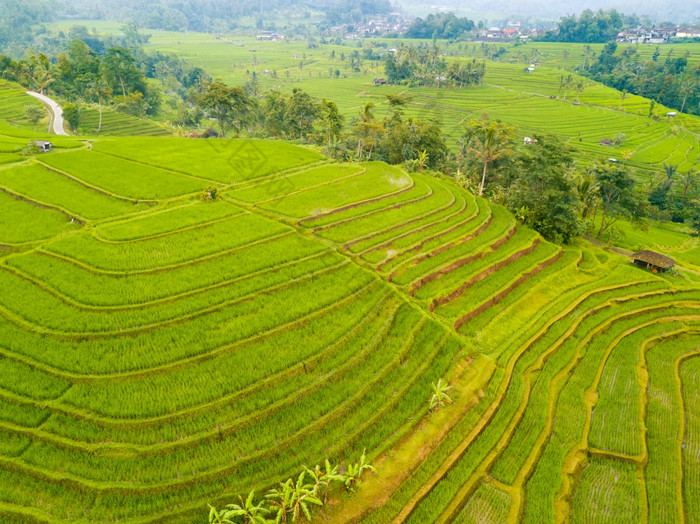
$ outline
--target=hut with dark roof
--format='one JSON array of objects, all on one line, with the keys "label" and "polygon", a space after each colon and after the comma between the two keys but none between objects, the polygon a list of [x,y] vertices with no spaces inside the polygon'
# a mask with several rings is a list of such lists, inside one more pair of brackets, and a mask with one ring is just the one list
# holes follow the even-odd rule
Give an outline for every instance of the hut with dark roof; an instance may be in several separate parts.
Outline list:
[{"label": "hut with dark roof", "polygon": [[675,261],[669,257],[653,251],[647,250],[643,250],[632,255],[632,260],[634,264],[650,269],[655,273],[658,272],[664,272],[670,270],[675,265]]}]

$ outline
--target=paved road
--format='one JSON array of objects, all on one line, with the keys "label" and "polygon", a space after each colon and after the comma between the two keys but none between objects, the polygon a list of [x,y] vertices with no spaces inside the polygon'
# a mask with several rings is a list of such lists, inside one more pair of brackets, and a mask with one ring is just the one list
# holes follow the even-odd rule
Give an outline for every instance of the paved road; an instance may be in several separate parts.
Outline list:
[{"label": "paved road", "polygon": [[53,129],[53,133],[57,135],[68,136],[68,133],[65,131],[64,126],[63,112],[60,106],[55,101],[48,97],[39,93],[27,91],[27,94],[36,98],[43,102],[49,109]]}]

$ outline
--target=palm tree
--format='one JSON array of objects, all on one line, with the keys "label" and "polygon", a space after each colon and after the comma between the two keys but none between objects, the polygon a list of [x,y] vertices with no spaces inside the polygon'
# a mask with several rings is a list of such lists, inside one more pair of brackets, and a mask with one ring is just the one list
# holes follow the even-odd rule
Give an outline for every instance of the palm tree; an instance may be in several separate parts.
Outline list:
[{"label": "palm tree", "polygon": [[239,496],[240,504],[230,504],[226,506],[230,510],[228,515],[235,517],[242,517],[243,524],[265,524],[269,521],[263,517],[264,514],[270,513],[269,509],[265,508],[262,502],[256,505],[254,503],[255,492],[251,491],[245,501]]},{"label": "palm tree", "polygon": [[479,159],[483,162],[483,167],[481,181],[479,189],[479,196],[483,195],[488,166],[495,161],[512,152],[507,146],[509,145],[514,136],[514,128],[498,121],[472,121],[470,124],[470,144],[467,151]]},{"label": "palm tree", "polygon": [[670,163],[669,164],[663,163],[663,167],[665,172],[666,178],[664,183],[667,188],[670,188],[673,183],[673,178],[677,170],[678,166]]},{"label": "palm tree", "polygon": [[290,510],[292,503],[294,488],[292,479],[288,479],[285,483],[279,483],[280,488],[270,490],[265,496],[272,509],[272,513],[276,513],[275,523],[278,524],[287,522],[287,515]]},{"label": "palm tree", "polygon": [[101,130],[102,120],[102,100],[108,98],[111,94],[111,89],[109,85],[101,78],[96,78],[90,85],[88,89],[88,94],[97,98],[98,102],[99,117],[99,121],[97,131],[98,134]]},{"label": "palm tree", "polygon": [[574,87],[576,92],[576,101],[578,104],[580,95],[585,89],[585,85],[584,80],[580,79],[575,83]]},{"label": "palm tree", "polygon": [[432,388],[433,394],[430,401],[430,410],[436,410],[441,408],[445,404],[454,402],[446,392],[453,388],[450,386],[440,378],[436,383],[432,383]]},{"label": "palm tree", "polygon": [[621,100],[620,104],[619,109],[622,110],[624,100],[628,97],[628,93],[627,89],[623,89],[620,93],[620,100]]},{"label": "palm tree", "polygon": [[350,463],[345,474],[345,485],[348,490],[353,491],[362,474],[366,469],[376,473],[376,469],[370,463],[366,462],[366,450],[363,451],[358,463]]},{"label": "palm tree", "polygon": [[690,169],[685,175],[681,174],[679,179],[683,187],[682,198],[685,202],[688,191],[692,188],[697,187],[698,183],[698,174],[694,173],[693,169]]},{"label": "palm tree", "polygon": [[223,510],[219,511],[213,506],[209,505],[210,509],[209,516],[209,524],[234,524],[234,521],[229,518],[231,515],[229,510]]}]

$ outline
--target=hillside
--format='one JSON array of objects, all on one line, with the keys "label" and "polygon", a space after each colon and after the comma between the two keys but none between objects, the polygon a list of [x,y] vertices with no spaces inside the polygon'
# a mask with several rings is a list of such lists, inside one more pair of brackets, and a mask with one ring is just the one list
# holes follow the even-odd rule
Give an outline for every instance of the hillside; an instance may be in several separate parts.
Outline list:
[{"label": "hillside", "polygon": [[[91,143],[71,138],[56,140],[54,152],[26,157],[13,152],[0,167],[0,510],[3,521],[204,522],[208,503],[221,506],[254,488],[259,492],[327,457],[341,462],[365,450],[379,469],[351,498],[335,493],[324,517],[334,522],[430,522],[575,521],[691,519],[700,512],[698,379],[700,347],[700,290],[697,274],[688,270],[661,277],[633,266],[623,257],[586,244],[561,249],[520,224],[504,209],[460,189],[451,180],[407,173],[382,163],[337,164],[311,150],[276,141],[90,137]],[[455,404],[429,415],[430,384],[443,377],[452,385]],[[1,142],[17,146],[41,135],[0,126]],[[202,197],[216,188],[215,202]]]}]

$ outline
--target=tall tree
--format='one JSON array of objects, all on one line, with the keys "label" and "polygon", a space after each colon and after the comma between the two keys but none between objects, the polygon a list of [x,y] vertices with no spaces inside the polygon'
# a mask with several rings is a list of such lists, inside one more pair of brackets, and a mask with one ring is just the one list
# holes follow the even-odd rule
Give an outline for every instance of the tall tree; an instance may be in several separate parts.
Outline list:
[{"label": "tall tree", "polygon": [[206,112],[212,118],[217,120],[222,137],[226,137],[226,130],[231,127],[238,132],[242,129],[249,116],[253,103],[248,97],[243,89],[239,87],[230,87],[223,83],[217,81],[208,84],[203,92],[196,97],[197,105]]},{"label": "tall tree", "polygon": [[601,204],[602,213],[601,224],[597,234],[598,239],[605,230],[612,226],[614,222],[620,218],[636,219],[642,216],[642,204],[635,190],[635,181],[628,168],[619,164],[606,161],[599,161],[592,166],[591,170],[595,177]]},{"label": "tall tree", "polygon": [[480,184],[478,194],[483,195],[487,174],[488,166],[497,160],[507,155],[512,154],[511,146],[515,136],[515,128],[498,120],[472,120],[468,123],[464,137],[467,152],[479,160],[482,164],[482,171]]}]

